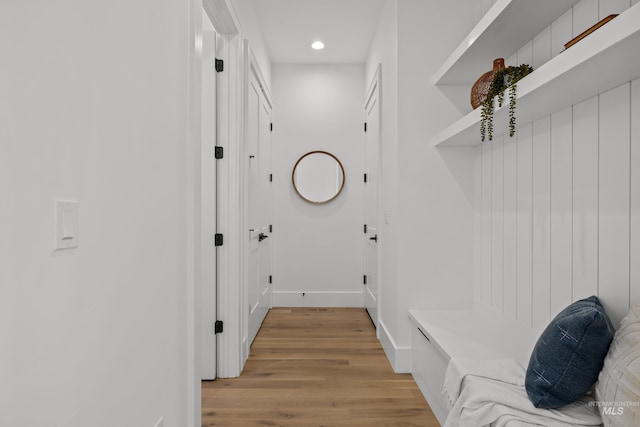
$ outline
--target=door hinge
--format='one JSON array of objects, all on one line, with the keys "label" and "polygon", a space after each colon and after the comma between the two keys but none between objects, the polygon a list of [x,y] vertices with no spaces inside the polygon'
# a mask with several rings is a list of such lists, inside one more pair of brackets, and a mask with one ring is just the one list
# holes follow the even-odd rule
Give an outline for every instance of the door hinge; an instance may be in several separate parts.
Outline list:
[{"label": "door hinge", "polygon": [[223,240],[224,242],[223,234],[219,233],[216,233],[214,237],[215,247],[223,246]]},{"label": "door hinge", "polygon": [[269,225],[269,232],[272,233],[273,233],[273,225]]},{"label": "door hinge", "polygon": [[367,175],[365,172],[364,177],[364,183],[367,183]]},{"label": "door hinge", "polygon": [[215,61],[215,68],[216,72],[222,72],[224,69],[224,61],[220,59],[216,58]]},{"label": "door hinge", "polygon": [[364,275],[363,278],[363,284],[366,285],[367,283],[367,275]]},{"label": "door hinge", "polygon": [[364,126],[364,132],[367,132],[367,124],[365,121]]},{"label": "door hinge", "polygon": [[364,224],[364,232],[366,235],[367,231],[367,226],[368,225]]},{"label": "door hinge", "polygon": [[269,277],[269,284],[270,284],[274,283],[272,282],[273,278],[271,274]]},{"label": "door hinge", "polygon": [[273,124],[271,121],[270,126],[270,131],[273,131]]},{"label": "door hinge", "polygon": [[273,174],[269,174],[269,182],[273,182]]},{"label": "door hinge", "polygon": [[217,320],[219,321],[215,321],[214,326],[214,332],[215,334],[222,333],[223,331],[223,321]]},{"label": "door hinge", "polygon": [[215,146],[215,159],[223,159],[224,155],[224,150],[222,146]]}]

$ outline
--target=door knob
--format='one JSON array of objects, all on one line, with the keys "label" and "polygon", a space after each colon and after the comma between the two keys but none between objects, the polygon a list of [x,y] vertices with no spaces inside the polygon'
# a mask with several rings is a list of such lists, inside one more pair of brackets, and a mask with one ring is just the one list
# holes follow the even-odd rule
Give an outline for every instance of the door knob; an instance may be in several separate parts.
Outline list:
[{"label": "door knob", "polygon": [[378,238],[376,234],[375,236],[369,238],[369,240],[372,240],[377,242]]},{"label": "door knob", "polygon": [[268,238],[270,236],[263,234],[265,233],[260,233],[258,237],[259,242],[264,240]]}]

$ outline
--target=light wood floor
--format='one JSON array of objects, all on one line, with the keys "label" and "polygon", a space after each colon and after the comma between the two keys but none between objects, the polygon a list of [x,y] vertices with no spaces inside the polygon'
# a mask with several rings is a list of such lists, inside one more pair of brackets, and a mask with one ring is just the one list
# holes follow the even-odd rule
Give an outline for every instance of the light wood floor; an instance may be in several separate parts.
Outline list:
[{"label": "light wood floor", "polygon": [[406,426],[439,427],[438,423],[410,374],[398,375],[394,373],[375,335],[375,331],[365,311],[361,309],[284,309],[278,308],[270,311],[252,347],[250,356],[240,378],[203,382],[202,395],[202,426]]}]

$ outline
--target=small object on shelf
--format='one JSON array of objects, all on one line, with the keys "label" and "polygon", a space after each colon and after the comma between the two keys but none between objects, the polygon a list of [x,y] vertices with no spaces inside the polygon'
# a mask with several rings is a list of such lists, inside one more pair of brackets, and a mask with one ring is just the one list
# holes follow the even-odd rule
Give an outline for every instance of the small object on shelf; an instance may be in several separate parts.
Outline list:
[{"label": "small object on shelf", "polygon": [[617,14],[611,14],[600,21],[577,36],[572,39],[564,45],[566,50],[567,49],[593,32],[601,27],[619,15]]},{"label": "small object on shelf", "polygon": [[498,58],[493,60],[493,69],[483,74],[474,84],[471,91],[470,98],[471,104],[474,109],[478,108],[485,101],[495,74],[496,72],[505,68],[504,58]]}]

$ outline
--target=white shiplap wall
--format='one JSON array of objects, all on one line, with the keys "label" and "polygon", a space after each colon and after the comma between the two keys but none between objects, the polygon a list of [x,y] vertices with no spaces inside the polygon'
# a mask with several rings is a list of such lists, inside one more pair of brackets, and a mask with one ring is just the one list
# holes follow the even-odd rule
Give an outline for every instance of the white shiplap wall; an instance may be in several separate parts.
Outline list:
[{"label": "white shiplap wall", "polygon": [[[476,269],[476,296],[479,303],[536,329],[543,329],[551,318],[573,301],[595,294],[599,295],[615,325],[619,322],[632,303],[640,303],[640,80],[635,80],[561,111],[555,111],[533,123],[519,123],[516,137],[499,136],[477,148],[476,172],[478,183],[476,234],[479,265]],[[562,51],[564,43],[607,15],[624,11],[639,0],[583,0],[508,59],[507,64],[530,63],[536,68]],[[483,0],[483,8],[493,3]]]}]

